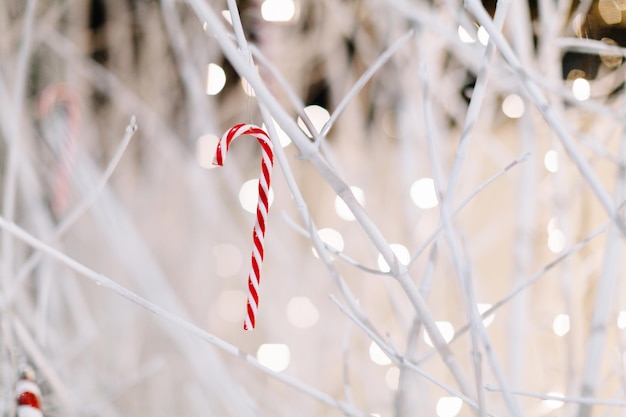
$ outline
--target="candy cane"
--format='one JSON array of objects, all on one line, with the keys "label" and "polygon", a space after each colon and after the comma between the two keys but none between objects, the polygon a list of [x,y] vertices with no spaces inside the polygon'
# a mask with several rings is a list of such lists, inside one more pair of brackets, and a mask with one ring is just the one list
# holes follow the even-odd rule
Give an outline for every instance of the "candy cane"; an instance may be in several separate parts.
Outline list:
[{"label": "candy cane", "polygon": [[67,204],[70,187],[70,181],[72,166],[77,148],[77,144],[80,121],[80,99],[75,90],[63,84],[57,84],[47,87],[42,93],[39,102],[39,113],[41,117],[45,117],[52,111],[55,106],[64,104],[67,114],[67,120],[68,126],[67,139],[60,143],[59,157],[60,161],[57,165],[57,171],[55,177],[52,206],[55,213],[61,213]]},{"label": "candy cane", "polygon": [[268,197],[271,171],[273,166],[273,148],[272,143],[267,133],[257,126],[239,123],[226,132],[218,142],[214,164],[222,167],[227,152],[233,139],[239,136],[248,135],[256,137],[262,148],[262,171],[259,178],[258,191],[259,195],[258,199],[256,221],[253,231],[253,247],[251,259],[251,267],[248,279],[247,314],[244,323],[244,330],[254,330],[259,299],[260,272],[264,254],[263,242],[265,234],[265,226],[269,208]]},{"label": "candy cane", "polygon": [[20,378],[17,382],[15,387],[16,393],[17,412],[16,417],[43,417],[40,404],[41,394],[39,387],[35,381],[35,374],[31,367],[26,366],[21,373]]}]

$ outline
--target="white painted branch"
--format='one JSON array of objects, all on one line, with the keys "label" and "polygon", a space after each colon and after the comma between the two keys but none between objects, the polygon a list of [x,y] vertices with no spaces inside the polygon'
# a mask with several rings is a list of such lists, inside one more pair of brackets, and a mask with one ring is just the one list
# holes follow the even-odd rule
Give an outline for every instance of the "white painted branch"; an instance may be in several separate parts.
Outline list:
[{"label": "white painted branch", "polygon": [[365,414],[347,405],[287,374],[274,372],[259,363],[257,359],[243,352],[238,348],[211,334],[191,323],[154,304],[115,282],[106,276],[98,273],[63,253],[43,242],[11,222],[7,222],[4,218],[0,217],[0,227],[15,237],[49,256],[74,271],[80,276],[89,280],[97,285],[112,291],[116,294],[136,304],[146,310],[154,314],[159,318],[172,323],[191,334],[233,356],[241,359],[255,368],[297,390],[302,392],[323,403],[340,410],[347,415],[358,417],[364,417]]}]

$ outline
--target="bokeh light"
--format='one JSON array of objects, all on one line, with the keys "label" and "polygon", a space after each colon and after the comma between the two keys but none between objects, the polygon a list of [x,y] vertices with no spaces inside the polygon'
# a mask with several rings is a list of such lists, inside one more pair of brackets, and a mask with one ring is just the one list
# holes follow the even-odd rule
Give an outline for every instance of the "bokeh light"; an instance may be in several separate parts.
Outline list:
[{"label": "bokeh light", "polygon": [[375,364],[383,366],[391,364],[391,360],[383,350],[373,341],[369,344],[369,354],[370,358]]},{"label": "bokeh light", "polygon": [[[304,112],[310,120],[317,132],[320,132],[322,128],[325,124],[330,118],[330,113],[324,108],[318,105],[309,105],[304,108]],[[313,136],[306,126],[303,120],[299,116],[297,122],[297,123],[301,128],[309,137],[313,137]]]},{"label": "bokeh light", "polygon": [[275,372],[280,372],[286,369],[289,365],[291,357],[290,356],[290,351],[288,346],[284,344],[273,344],[269,343],[267,344],[262,344],[257,351],[257,359],[261,364]]},{"label": "bokeh light", "polygon": [[295,12],[295,4],[293,0],[264,0],[261,6],[261,15],[264,20],[270,22],[287,22],[293,19]]},{"label": "bokeh light", "polygon": [[524,102],[520,96],[516,94],[508,94],[503,101],[502,106],[502,110],[505,115],[510,118],[515,119],[522,117],[524,113],[525,109]]},{"label": "bokeh light", "polygon": [[[257,206],[258,200],[258,179],[252,179],[247,181],[241,186],[239,194],[239,200],[242,207],[247,212],[255,214]],[[268,203],[271,208],[272,204],[274,199],[274,192],[270,186],[268,194]]]},{"label": "bokeh light", "polygon": [[[344,248],[344,241],[341,233],[336,230],[332,228],[323,228],[318,230],[319,237],[325,244],[334,249],[338,252],[342,252]],[[312,247],[312,251],[315,257],[320,257],[315,247]]]},{"label": "bokeh light", "polygon": [[560,314],[555,317],[553,324],[553,331],[557,336],[561,337],[567,334],[570,330],[570,319],[569,315],[565,314]]},{"label": "bokeh light", "polygon": [[460,411],[462,407],[463,403],[461,399],[456,397],[445,396],[447,397],[441,397],[437,402],[436,409],[436,413],[438,417],[455,417]]},{"label": "bokeh light", "polygon": [[196,142],[196,159],[198,164],[202,167],[208,169],[212,169],[217,167],[213,163],[219,138],[214,135],[209,134],[200,136]]},{"label": "bokeh light", "polygon": [[[342,219],[348,221],[354,221],[355,219],[354,215],[342,199],[336,195],[334,204],[337,215]],[[350,189],[355,198],[359,204],[363,207],[365,207],[365,196],[364,191],[360,188],[355,186],[351,186]]]},{"label": "bokeh light", "polygon": [[572,88],[572,92],[575,98],[580,101],[584,101],[590,98],[590,83],[586,79],[582,78],[578,78],[573,81]]},{"label": "bokeh light", "polygon": [[[555,410],[560,408],[565,404],[563,403],[565,402],[554,399],[548,399],[550,400],[546,400],[542,401],[543,405],[549,410]],[[547,395],[553,397],[564,397],[564,394],[559,392],[548,392]]]},{"label": "bokeh light", "polygon": [[547,151],[544,157],[544,165],[547,170],[552,173],[556,173],[557,172],[559,168],[559,164],[558,153],[554,150],[551,150]]},{"label": "bokeh light", "polygon": [[293,297],[288,303],[286,309],[287,320],[295,327],[302,329],[313,327],[319,320],[320,315],[318,310],[308,297]]},{"label": "bokeh light", "polygon": [[[435,323],[447,344],[449,342],[453,339],[455,333],[454,328],[452,324],[448,321],[436,321]],[[423,335],[425,343],[430,346],[433,347],[432,341],[430,337],[426,331],[424,331]]]},{"label": "bokeh light", "polygon": [[224,70],[218,65],[213,63],[209,63],[207,71],[207,82],[206,93],[209,95],[216,95],[220,93],[224,87],[226,82],[226,76]]},{"label": "bokeh light", "polygon": [[435,207],[438,205],[438,200],[433,178],[427,177],[419,179],[413,183],[410,189],[410,195],[412,200],[416,206],[422,209],[427,209]]},{"label": "bokeh light", "polygon": [[245,311],[246,295],[242,290],[225,290],[220,293],[216,302],[216,307],[218,315],[223,319],[231,323],[239,322],[243,323]]},{"label": "bokeh light", "polygon": [[242,256],[238,248],[232,244],[225,243],[214,246],[212,251],[214,256],[213,258],[216,274],[221,277],[229,277],[238,273],[242,264]]},{"label": "bokeh light", "polygon": [[[409,250],[403,244],[390,244],[390,247],[400,263],[403,265],[408,265],[410,261],[411,256]],[[379,254],[377,259],[377,263],[379,268],[382,272],[390,272],[390,267],[385,260],[381,254]]]},{"label": "bokeh light", "polygon": [[463,26],[459,25],[458,28],[457,33],[460,40],[464,43],[475,43],[476,39],[468,33],[466,29]]}]

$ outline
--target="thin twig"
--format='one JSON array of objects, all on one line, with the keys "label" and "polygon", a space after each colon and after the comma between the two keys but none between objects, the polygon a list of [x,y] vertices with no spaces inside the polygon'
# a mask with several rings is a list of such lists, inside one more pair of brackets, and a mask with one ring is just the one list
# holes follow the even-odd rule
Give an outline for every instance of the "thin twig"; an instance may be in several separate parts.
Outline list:
[{"label": "thin twig", "polygon": [[[57,240],[95,203],[102,192],[105,188],[109,180],[119,163],[129,143],[137,129],[136,118],[132,116],[129,124],[126,128],[125,133],[108,165],[91,193],[83,198],[76,206],[60,223],[55,229],[51,238],[53,241]],[[33,252],[24,263],[16,275],[15,282],[8,292],[6,298],[4,307],[9,306],[12,302],[27,278],[40,261],[42,256],[41,252]]]},{"label": "thin twig", "polygon": [[15,224],[0,217],[0,227],[15,237],[49,256],[74,271],[80,276],[87,279],[97,285],[107,289],[147,310],[161,319],[172,323],[199,338],[219,348],[226,353],[239,358],[266,374],[307,395],[325,404],[338,409],[349,415],[357,417],[365,417],[364,413],[306,384],[300,380],[283,373],[274,372],[261,364],[257,359],[214,335],[154,304],[117,283],[106,276],[97,272],[38,239]]}]

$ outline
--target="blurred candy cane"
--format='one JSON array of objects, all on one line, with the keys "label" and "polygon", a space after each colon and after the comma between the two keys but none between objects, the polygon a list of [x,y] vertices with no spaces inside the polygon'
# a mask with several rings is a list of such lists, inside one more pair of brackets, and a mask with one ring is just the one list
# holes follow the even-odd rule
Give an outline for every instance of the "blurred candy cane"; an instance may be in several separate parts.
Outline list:
[{"label": "blurred candy cane", "polygon": [[242,135],[249,135],[257,138],[262,148],[262,171],[259,178],[258,191],[259,195],[258,200],[256,221],[253,231],[253,246],[251,261],[251,268],[248,279],[247,314],[244,324],[244,330],[254,330],[259,299],[260,272],[264,254],[263,242],[265,233],[265,226],[269,208],[268,199],[271,172],[273,165],[273,146],[268,134],[262,129],[253,125],[239,124],[234,126],[223,135],[217,146],[214,164],[222,167],[227,152],[233,139]]},{"label": "blurred candy cane", "polygon": [[16,393],[17,410],[16,417],[43,417],[40,404],[41,394],[40,388],[35,381],[35,374],[33,370],[30,366],[26,366],[21,373],[20,378],[17,382],[15,387]]},{"label": "blurred candy cane", "polygon": [[54,212],[59,213],[64,209],[67,203],[69,192],[69,182],[71,169],[73,162],[76,149],[80,120],[80,100],[76,92],[63,84],[55,84],[48,87],[43,91],[39,100],[39,116],[44,117],[51,113],[55,106],[63,103],[66,112],[67,124],[67,138],[62,138],[53,143],[57,147],[60,161],[57,165],[56,173],[54,177],[54,185],[52,205]]}]

